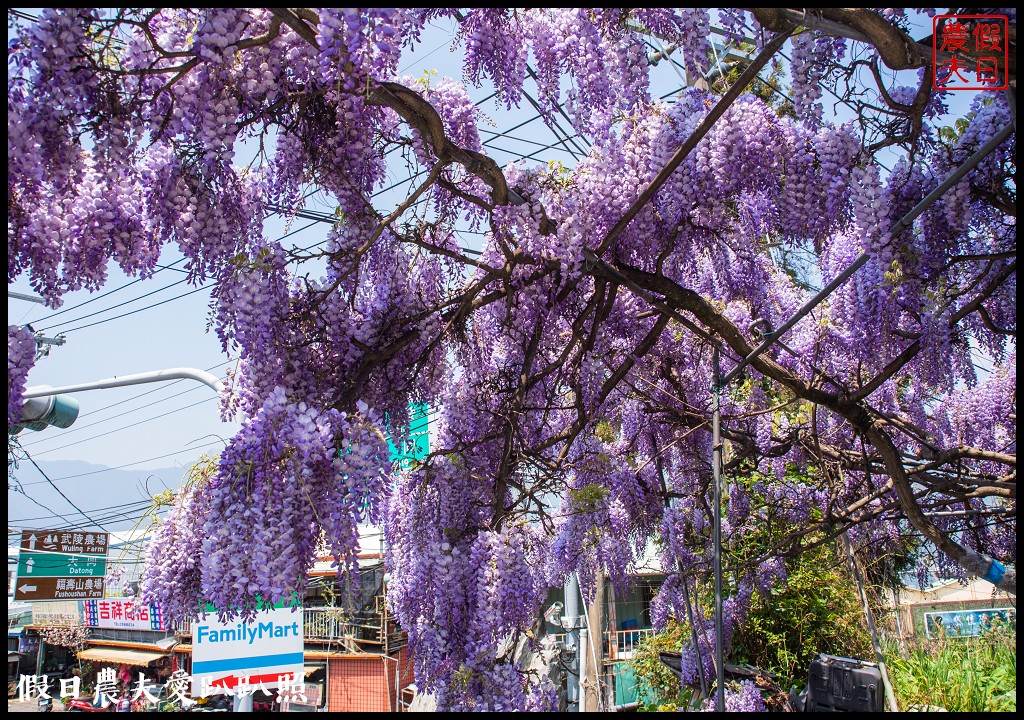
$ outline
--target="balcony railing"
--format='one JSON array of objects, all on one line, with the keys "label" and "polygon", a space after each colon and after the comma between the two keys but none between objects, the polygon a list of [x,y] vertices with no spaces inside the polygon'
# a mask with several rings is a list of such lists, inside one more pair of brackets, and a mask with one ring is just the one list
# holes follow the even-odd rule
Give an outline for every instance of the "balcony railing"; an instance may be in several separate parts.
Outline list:
[{"label": "balcony railing", "polygon": [[[609,661],[615,661],[632,659],[636,650],[643,638],[651,636],[655,631],[650,628],[644,629],[634,629],[604,633],[602,652],[602,659]],[[566,634],[562,633],[553,633],[548,635],[558,644],[565,643]]]},{"label": "balcony railing", "polygon": [[644,638],[651,636],[655,631],[650,628],[645,629],[634,629],[610,632],[605,633],[605,657],[610,660],[623,660],[632,658],[636,649]]},{"label": "balcony railing", "polygon": [[[344,638],[352,638],[362,643],[380,642],[382,617],[374,613],[358,613],[354,615],[336,607],[303,608],[303,621],[304,635],[307,640],[338,640]],[[174,632],[180,636],[191,636],[191,622],[186,620],[174,624]]]},{"label": "balcony railing", "polygon": [[[363,651],[384,645],[384,627],[385,619],[383,613],[369,612],[352,612],[335,607],[303,608],[303,619],[305,639],[315,641],[340,641],[349,645],[351,651]],[[398,640],[394,630],[388,638],[389,642],[393,644]]]}]

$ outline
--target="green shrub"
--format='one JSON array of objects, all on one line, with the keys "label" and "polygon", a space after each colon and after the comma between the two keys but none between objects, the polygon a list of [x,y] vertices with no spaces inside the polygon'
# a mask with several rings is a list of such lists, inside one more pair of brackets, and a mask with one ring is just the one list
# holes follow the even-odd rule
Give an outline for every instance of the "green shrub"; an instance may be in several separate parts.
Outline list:
[{"label": "green shrub", "polygon": [[679,652],[684,636],[689,640],[688,626],[670,621],[668,629],[664,632],[643,637],[637,646],[631,663],[636,679],[638,697],[657,697],[662,704],[668,699],[677,699],[680,692],[680,682],[665,665],[660,662],[659,652]]},{"label": "green shrub", "polygon": [[809,664],[819,652],[869,660],[874,658],[855,584],[833,548],[822,546],[788,563],[788,583],[783,587],[777,587],[766,597],[756,594],[749,614],[734,637],[733,662],[744,662],[777,675],[779,687],[802,686],[806,683]]},{"label": "green shrub", "polygon": [[978,638],[940,638],[915,642],[902,652],[895,646],[886,647],[886,659],[895,693],[902,711],[913,706],[939,706],[954,712],[1016,711],[1016,635],[1014,626],[998,625]]}]

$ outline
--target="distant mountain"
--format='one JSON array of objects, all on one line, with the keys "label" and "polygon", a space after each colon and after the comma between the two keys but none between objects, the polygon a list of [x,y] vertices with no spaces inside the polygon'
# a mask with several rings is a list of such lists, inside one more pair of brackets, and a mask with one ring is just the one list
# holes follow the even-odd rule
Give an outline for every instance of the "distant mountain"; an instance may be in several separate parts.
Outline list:
[{"label": "distant mountain", "polygon": [[[152,496],[167,489],[178,490],[186,470],[180,467],[153,469],[115,469],[78,461],[38,461],[39,466],[67,498],[61,496],[30,462],[21,462],[18,467],[9,470],[8,493],[8,527],[15,529],[58,529],[76,527],[117,531],[130,529],[145,511]],[[72,503],[87,515],[88,519],[72,507]]]}]

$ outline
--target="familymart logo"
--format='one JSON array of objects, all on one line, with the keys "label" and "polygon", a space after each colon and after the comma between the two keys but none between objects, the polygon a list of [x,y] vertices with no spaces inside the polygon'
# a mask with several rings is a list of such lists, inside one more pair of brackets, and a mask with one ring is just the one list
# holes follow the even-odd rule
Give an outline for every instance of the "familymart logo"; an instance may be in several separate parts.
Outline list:
[{"label": "familymart logo", "polygon": [[1004,15],[983,15],[953,14],[949,15],[936,15],[933,19],[933,78],[936,89],[945,90],[1004,90],[1008,88],[1008,18]]},{"label": "familymart logo", "polygon": [[200,626],[197,631],[197,644],[210,643],[246,642],[251,645],[258,639],[301,637],[298,621],[287,624],[279,624],[272,621],[259,623],[253,626],[239,622],[235,628],[219,629],[214,629],[204,626]]}]

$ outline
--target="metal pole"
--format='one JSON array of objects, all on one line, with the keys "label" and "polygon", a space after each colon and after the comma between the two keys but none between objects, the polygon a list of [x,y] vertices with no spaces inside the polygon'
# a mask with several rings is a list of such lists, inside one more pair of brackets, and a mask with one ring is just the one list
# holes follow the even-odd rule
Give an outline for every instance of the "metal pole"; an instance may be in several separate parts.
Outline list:
[{"label": "metal pole", "polygon": [[864,585],[862,573],[853,552],[852,544],[850,540],[848,532],[843,532],[843,539],[851,571],[857,583],[860,598],[868,627],[872,645],[881,676],[885,697],[890,712],[900,712],[897,704],[886,666],[884,656],[878,638],[877,630]]},{"label": "metal pole", "polygon": [[721,421],[720,403],[722,386],[720,367],[720,356],[718,348],[714,347],[712,352],[713,390],[712,407],[713,453],[712,462],[713,466],[714,498],[714,539],[715,627],[716,679],[716,712],[724,712],[724,659],[723,636],[722,563],[721,512],[721,489],[722,453],[720,425]]},{"label": "metal pole", "polygon": [[36,675],[40,677],[43,673],[43,669],[45,660],[45,652],[46,644],[44,640],[40,638],[37,651],[36,666]]},{"label": "metal pole", "polygon": [[[697,631],[688,586],[681,561],[677,559],[677,571],[682,588],[688,622],[690,626],[691,639],[697,659],[698,676],[703,699],[708,697],[707,680],[705,676]],[[655,458],[655,462],[666,507],[671,506],[663,464],[660,454],[656,446],[654,432],[650,429],[649,436],[652,452]],[[680,649],[681,655],[684,648],[681,645]]]},{"label": "metal pole", "polygon": [[23,399],[98,389],[102,389],[181,379],[191,379],[196,380],[210,387],[219,393],[225,388],[224,383],[213,375],[204,371],[192,368],[173,368],[162,370],[110,378],[88,383],[83,383],[55,388],[44,386],[28,387],[23,394]]},{"label": "metal pole", "polygon": [[39,296],[29,295],[8,290],[8,298],[43,304],[45,303],[45,299]]},{"label": "metal pole", "polygon": [[575,704],[575,710],[579,712],[581,661],[582,659],[579,652],[579,588],[575,573],[571,573],[565,582],[564,589],[565,600],[564,605],[565,614],[564,618],[569,622],[569,626],[566,630],[566,647],[574,652],[575,656],[572,664],[573,670],[567,675],[567,709],[571,709]]},{"label": "metal pole", "polygon": [[[690,591],[686,581],[686,577],[683,573],[683,560],[676,560],[676,570],[679,575],[679,582],[683,589],[683,600],[686,604],[686,620],[690,625],[690,638],[693,642],[693,650],[697,656],[697,676],[700,680],[700,694],[703,698],[708,696],[708,679],[703,672],[703,663],[700,657],[700,644],[697,637],[697,627],[693,620],[693,607],[690,603]],[[672,507],[672,501],[669,497],[669,484],[665,478],[665,465],[654,441],[654,430],[648,430],[648,436],[650,440],[650,452],[654,454],[654,465],[657,469],[657,477],[662,483],[662,494],[665,498],[665,507]],[[682,658],[683,648],[681,644],[678,651]]]},{"label": "metal pole", "polygon": [[[722,385],[726,386],[739,375],[742,370],[759,356],[813,309],[830,295],[866,263],[871,255],[862,252],[843,272],[820,291],[781,326],[767,337],[746,357],[723,378]],[[1015,130],[1012,122],[1005,126],[940,184],[888,230],[888,235],[896,235],[908,226],[921,214],[1006,139]]]},{"label": "metal pole", "polygon": [[708,694],[707,681],[702,660],[702,655],[699,646],[699,640],[696,628],[692,606],[686,578],[682,572],[681,561],[678,565],[678,571],[680,575],[680,580],[686,605],[687,618],[691,629],[691,639],[693,643],[697,661],[697,669],[699,681],[703,698],[707,698]]}]

